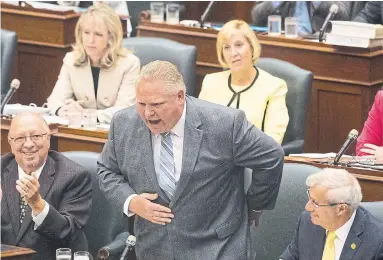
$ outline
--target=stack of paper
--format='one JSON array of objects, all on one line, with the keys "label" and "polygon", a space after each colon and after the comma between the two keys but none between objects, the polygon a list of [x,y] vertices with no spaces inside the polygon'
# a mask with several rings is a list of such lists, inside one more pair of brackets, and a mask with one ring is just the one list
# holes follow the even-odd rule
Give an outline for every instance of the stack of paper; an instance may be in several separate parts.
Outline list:
[{"label": "stack of paper", "polygon": [[372,24],[362,23],[347,21],[332,21],[332,29],[331,33],[327,34],[326,39],[327,44],[344,46],[366,48],[371,48],[379,46],[383,46],[383,26],[379,24]]}]

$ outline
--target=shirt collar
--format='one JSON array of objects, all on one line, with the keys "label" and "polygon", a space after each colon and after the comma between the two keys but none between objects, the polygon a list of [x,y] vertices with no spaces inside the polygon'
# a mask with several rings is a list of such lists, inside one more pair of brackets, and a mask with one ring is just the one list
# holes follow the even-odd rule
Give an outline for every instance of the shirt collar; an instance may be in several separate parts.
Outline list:
[{"label": "shirt collar", "polygon": [[356,210],[355,210],[349,220],[343,225],[335,231],[336,234],[338,239],[339,239],[344,243],[346,240],[353,223],[356,215]]},{"label": "shirt collar", "polygon": [[[38,180],[44,167],[46,163],[46,161],[45,161],[42,166],[35,171],[35,175]],[[27,175],[23,169],[18,165],[18,169],[19,179],[25,178],[23,177],[26,175]]]},{"label": "shirt collar", "polygon": [[[186,116],[186,100],[184,104],[183,112],[179,120],[176,125],[172,128],[170,132],[177,136],[177,137],[182,138],[184,137],[184,131]],[[155,138],[157,138],[161,135],[156,133]]]}]

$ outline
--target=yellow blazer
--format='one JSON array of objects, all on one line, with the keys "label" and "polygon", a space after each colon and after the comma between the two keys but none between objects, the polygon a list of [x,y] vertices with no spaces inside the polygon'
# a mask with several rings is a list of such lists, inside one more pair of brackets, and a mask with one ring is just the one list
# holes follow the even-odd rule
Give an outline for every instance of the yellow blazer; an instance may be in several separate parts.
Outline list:
[{"label": "yellow blazer", "polygon": [[[287,85],[285,81],[257,68],[259,73],[257,78],[251,88],[241,94],[239,108],[244,111],[248,120],[258,128],[261,129],[264,116],[265,114],[264,132],[270,136],[279,143],[283,143],[282,142],[289,120],[288,112],[286,102]],[[227,106],[234,93],[228,88],[228,78],[231,72],[228,70],[221,72],[206,75],[203,81],[201,91],[199,98],[215,103]],[[245,88],[243,87],[232,85],[232,88],[237,92]],[[237,98],[229,106],[236,108]]]},{"label": "yellow blazer", "polygon": [[56,112],[58,108],[64,105],[64,101],[71,98],[82,101],[83,108],[97,109],[98,117],[99,122],[110,123],[113,114],[118,110],[135,104],[135,82],[140,70],[140,61],[135,55],[129,54],[125,57],[120,56],[112,68],[100,70],[97,94],[97,101],[95,96],[93,80],[90,63],[82,67],[74,67],[74,53],[71,52],[66,54],[63,60],[63,65],[59,76],[55,86],[51,94],[48,98],[48,106],[51,110],[52,115]]}]

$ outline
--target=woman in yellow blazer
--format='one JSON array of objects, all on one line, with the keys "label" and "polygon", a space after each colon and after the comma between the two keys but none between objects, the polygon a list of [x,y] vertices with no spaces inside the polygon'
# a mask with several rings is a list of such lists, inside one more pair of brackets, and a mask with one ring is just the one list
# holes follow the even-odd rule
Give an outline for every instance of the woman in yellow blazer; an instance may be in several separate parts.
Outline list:
[{"label": "woman in yellow blazer", "polygon": [[73,51],[67,54],[64,59],[62,68],[54,89],[48,99],[48,106],[51,110],[52,114],[62,116],[69,111],[81,111],[84,109],[97,109],[98,121],[105,123],[110,123],[113,114],[118,110],[135,104],[135,81],[140,69],[140,62],[138,58],[127,50],[122,47],[122,27],[119,16],[109,7],[103,4],[91,7],[81,15],[75,29],[76,43]]},{"label": "woman in yellow blazer", "polygon": [[287,86],[285,81],[270,74],[254,66],[260,55],[261,47],[254,33],[245,21],[234,20],[225,24],[218,34],[217,42],[216,46],[218,59],[221,65],[229,70],[206,75],[203,82],[201,91],[199,98],[215,103],[240,109],[244,111],[248,120],[279,143],[282,143],[289,119],[286,101]]}]

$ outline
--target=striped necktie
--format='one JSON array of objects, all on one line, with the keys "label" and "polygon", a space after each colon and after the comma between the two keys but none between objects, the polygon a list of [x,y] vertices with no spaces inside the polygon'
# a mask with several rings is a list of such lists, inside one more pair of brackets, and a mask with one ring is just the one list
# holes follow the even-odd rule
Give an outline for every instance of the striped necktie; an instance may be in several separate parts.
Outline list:
[{"label": "striped necktie", "polygon": [[328,232],[327,236],[323,253],[322,260],[335,260],[335,244],[334,242],[337,237],[335,233],[336,232]]},{"label": "striped necktie", "polygon": [[171,135],[171,131],[166,133],[161,134],[161,141],[160,160],[159,185],[165,192],[169,199],[173,198],[176,187],[175,174],[175,168],[173,152],[173,145]]}]

